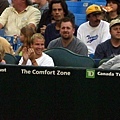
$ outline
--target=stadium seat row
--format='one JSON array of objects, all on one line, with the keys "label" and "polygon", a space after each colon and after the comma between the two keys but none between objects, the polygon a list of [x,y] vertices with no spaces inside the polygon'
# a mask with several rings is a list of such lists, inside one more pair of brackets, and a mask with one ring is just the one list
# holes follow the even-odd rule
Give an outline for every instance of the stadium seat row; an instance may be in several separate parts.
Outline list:
[{"label": "stadium seat row", "polygon": [[86,9],[89,5],[96,4],[101,6],[105,6],[106,4],[106,0],[94,0],[96,1],[92,0],[83,0],[79,1],[75,1],[77,2],[71,1],[66,1],[66,2],[68,6],[69,11],[71,11],[75,16],[75,22],[77,26],[78,24],[78,26],[83,23],[86,22],[86,12],[85,14]]}]

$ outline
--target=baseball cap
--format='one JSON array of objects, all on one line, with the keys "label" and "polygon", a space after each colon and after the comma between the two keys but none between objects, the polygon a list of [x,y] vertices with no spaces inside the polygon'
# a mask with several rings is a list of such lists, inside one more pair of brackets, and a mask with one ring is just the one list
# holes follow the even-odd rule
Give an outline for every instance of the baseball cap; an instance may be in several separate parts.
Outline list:
[{"label": "baseball cap", "polygon": [[116,24],[120,24],[120,19],[114,19],[116,20],[112,20],[110,23],[110,28]]},{"label": "baseball cap", "polygon": [[99,8],[101,7],[95,4],[92,4],[94,5],[90,5],[86,10],[86,13],[87,15],[91,13],[96,12],[97,13],[98,11],[98,13],[102,12],[101,8]]}]

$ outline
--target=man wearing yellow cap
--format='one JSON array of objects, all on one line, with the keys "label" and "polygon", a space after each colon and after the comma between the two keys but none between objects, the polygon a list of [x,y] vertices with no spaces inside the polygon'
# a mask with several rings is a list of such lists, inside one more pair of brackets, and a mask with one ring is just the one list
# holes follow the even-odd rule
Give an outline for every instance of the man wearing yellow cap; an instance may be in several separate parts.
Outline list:
[{"label": "man wearing yellow cap", "polygon": [[95,50],[97,45],[109,39],[111,36],[109,32],[109,23],[100,19],[102,19],[102,12],[101,8],[97,5],[93,4],[94,5],[90,5],[86,10],[87,19],[88,21],[80,25],[77,31],[77,37],[81,40],[87,45],[88,49],[88,54],[90,55],[94,55]]}]

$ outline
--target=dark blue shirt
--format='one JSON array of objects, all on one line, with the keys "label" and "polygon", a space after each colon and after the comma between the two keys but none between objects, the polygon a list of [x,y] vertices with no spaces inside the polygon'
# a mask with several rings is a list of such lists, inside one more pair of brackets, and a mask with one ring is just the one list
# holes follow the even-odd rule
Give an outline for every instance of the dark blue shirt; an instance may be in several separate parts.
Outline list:
[{"label": "dark blue shirt", "polygon": [[120,46],[116,47],[115,47],[111,44],[111,40],[108,40],[100,44],[96,47],[95,54],[94,58],[97,59],[101,59],[114,57],[115,55],[119,55],[120,53]]}]

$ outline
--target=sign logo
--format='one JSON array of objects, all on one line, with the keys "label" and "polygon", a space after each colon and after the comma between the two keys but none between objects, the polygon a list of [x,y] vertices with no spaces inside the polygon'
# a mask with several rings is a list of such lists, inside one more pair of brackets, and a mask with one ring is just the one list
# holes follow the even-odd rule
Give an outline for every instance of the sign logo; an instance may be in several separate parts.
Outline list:
[{"label": "sign logo", "polygon": [[95,70],[86,69],[86,78],[95,78]]}]

